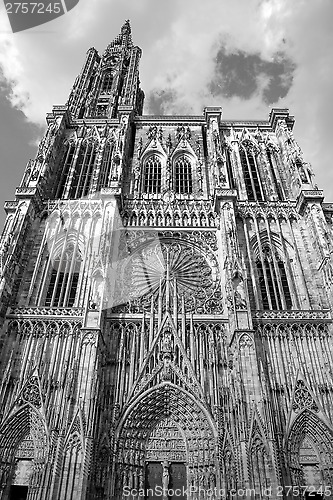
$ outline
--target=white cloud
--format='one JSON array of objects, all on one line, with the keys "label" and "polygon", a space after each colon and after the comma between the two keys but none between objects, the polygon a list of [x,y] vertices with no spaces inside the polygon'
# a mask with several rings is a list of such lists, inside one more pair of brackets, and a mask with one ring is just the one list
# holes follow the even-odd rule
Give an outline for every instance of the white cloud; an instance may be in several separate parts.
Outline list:
[{"label": "white cloud", "polygon": [[18,49],[14,42],[13,36],[10,31],[10,25],[4,9],[0,9],[0,39],[1,43],[0,47],[0,65],[1,71],[5,79],[11,84],[12,92],[11,98],[14,105],[24,105],[24,103],[28,101],[28,93],[19,87],[19,82],[24,74],[24,69]]},{"label": "white cloud", "polygon": [[296,119],[295,135],[304,153],[305,160],[311,162],[316,175],[316,181],[319,187],[324,189],[328,201],[333,200],[333,170],[331,166],[331,156],[330,145],[332,138],[332,126],[333,102],[331,98],[331,92],[333,80],[333,56],[332,52],[333,40],[331,21],[333,14],[333,3],[328,0],[320,0],[316,2],[307,2],[299,1],[285,19],[285,30],[292,34],[289,52],[297,64],[294,79],[294,83],[287,97],[279,104],[289,106]]},{"label": "white cloud", "polygon": [[[21,109],[31,121],[43,123],[45,114],[53,104],[65,101],[73,81],[83,62],[85,51],[92,45],[101,45],[103,51],[102,39],[107,44],[119,31],[120,26],[126,17],[138,16],[138,30],[133,33],[134,41],[140,44],[141,33],[144,35],[154,21],[151,17],[151,4],[148,0],[138,7],[133,8],[133,2],[127,0],[121,4],[116,0],[81,0],[80,4],[67,15],[40,28],[14,35],[6,34],[5,39],[11,50],[2,51],[0,62],[6,80],[11,82],[13,91],[11,98],[13,104]],[[200,0],[172,0],[169,7],[176,12],[169,26],[164,26],[164,33],[156,39],[147,41],[148,46],[144,48],[141,69],[143,87],[147,94],[153,87],[166,88],[171,87],[180,97],[170,112],[182,112],[187,108],[193,112],[201,112],[202,106],[209,103],[213,98],[204,90],[212,76],[214,68],[214,59],[219,41],[223,36],[229,48],[265,53],[266,47],[262,42],[265,35],[265,23],[259,9],[259,0],[224,2],[220,0],[211,0],[207,3]],[[112,14],[114,10],[122,17],[117,22]],[[127,8],[128,15],[121,15],[123,5]],[[144,7],[146,11],[146,26],[143,21]],[[55,31],[47,33],[42,32],[45,28]],[[115,28],[110,36],[110,23]],[[273,52],[276,46],[268,48]]]},{"label": "white cloud", "polygon": [[241,0],[230,2],[215,0],[210,0],[208,4],[199,0],[192,0],[190,10],[188,1],[178,2],[178,16],[168,32],[149,50],[144,52],[143,64],[144,72],[143,84],[147,92],[154,87],[161,88],[171,88],[178,97],[170,111],[174,112],[177,107],[184,109],[187,103],[188,111],[201,112],[203,106],[209,104],[216,104],[222,98],[213,98],[207,88],[208,83],[212,80],[217,52],[222,43],[225,47],[228,54],[237,50],[253,54],[258,54],[263,58],[270,60],[274,54],[282,49],[284,32],[280,25],[274,25],[270,29],[272,16],[280,14],[283,1],[266,2],[262,4],[259,0],[250,0],[245,3]]},{"label": "white cloud", "polygon": [[141,77],[143,89],[147,96],[153,88],[170,89],[177,95],[177,100],[168,108],[169,113],[201,112],[204,105],[222,105],[227,118],[267,118],[269,111],[257,94],[249,102],[236,98],[229,100],[212,97],[206,87],[213,77],[215,57],[222,40],[228,52],[239,50],[258,55],[270,61],[277,51],[283,51],[297,64],[293,84],[288,95],[277,104],[288,107],[296,116],[295,134],[306,154],[306,160],[311,161],[316,171],[323,172],[329,168],[330,154],[332,101],[331,96],[332,76],[332,35],[331,24],[333,3],[329,0],[245,0],[206,0],[171,0],[165,2],[154,0],[82,0],[69,14],[41,27],[14,35],[10,33],[9,24],[4,9],[0,9],[0,68],[6,81],[10,82],[12,93],[10,97],[12,104],[22,110],[29,120],[38,123],[45,123],[45,114],[56,104],[64,103],[76,76],[82,67],[86,50],[94,44],[100,51],[117,35],[124,20],[129,17],[132,21],[134,42],[142,47]]},{"label": "white cloud", "polygon": [[96,6],[101,0],[81,0],[80,4],[79,17],[75,8],[67,14],[51,22],[36,28],[13,34],[10,31],[10,26],[5,10],[0,9],[0,67],[4,80],[10,84],[11,92],[8,97],[13,106],[21,110],[32,123],[45,124],[45,116],[52,108],[52,104],[61,104],[66,101],[72,84],[84,60],[85,53],[89,46],[83,48],[81,39],[84,35],[88,26],[93,25],[98,16]]},{"label": "white cloud", "polygon": [[287,96],[274,106],[289,107],[296,118],[295,136],[303,149],[305,160],[311,162],[317,175],[319,187],[324,186],[328,200],[333,198],[333,173],[330,146],[332,131],[331,119],[333,104],[331,93],[333,78],[332,50],[333,40],[331,21],[333,14],[333,4],[329,0],[309,1],[266,0],[259,2],[252,0],[245,3],[240,1],[229,2],[192,0],[190,10],[188,2],[178,3],[178,17],[169,32],[152,48],[144,53],[144,87],[147,92],[154,87],[172,89],[177,96],[176,101],[168,105],[169,112],[175,112],[179,109],[201,113],[202,107],[208,104],[218,104],[223,106],[225,118],[267,118],[269,111],[257,94],[247,101],[235,97],[231,99],[213,98],[205,89],[212,76],[214,64],[213,59],[222,40],[228,52],[237,50],[258,54],[269,61],[278,52],[284,52],[296,65],[292,87]]},{"label": "white cloud", "polygon": [[74,40],[78,40],[83,39],[89,27],[94,26],[98,20],[99,14],[102,10],[101,6],[107,2],[107,0],[80,0],[78,6],[69,12],[65,19],[66,23],[66,38],[68,42],[72,42]]}]

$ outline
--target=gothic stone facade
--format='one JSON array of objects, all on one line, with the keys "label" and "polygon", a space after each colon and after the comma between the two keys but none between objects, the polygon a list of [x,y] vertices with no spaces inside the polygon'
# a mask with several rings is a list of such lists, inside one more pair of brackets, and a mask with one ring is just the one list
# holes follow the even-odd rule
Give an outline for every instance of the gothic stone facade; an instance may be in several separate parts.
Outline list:
[{"label": "gothic stone facade", "polygon": [[47,116],[48,127],[34,159],[29,161],[14,200],[6,202],[7,219],[1,239],[1,266],[0,499],[58,500],[142,498],[144,488],[165,488],[162,498],[266,498],[271,487],[271,498],[298,498],[297,491],[333,497],[333,347],[332,343],[333,205],[324,202],[323,192],[313,183],[313,173],[292,134],[294,120],[286,109],[272,109],[267,121],[224,121],[219,107],[206,107],[202,116],[142,116],[143,97],[139,79],[140,49],[133,45],[128,21],[102,55],[92,48],[64,106],[55,106]]}]

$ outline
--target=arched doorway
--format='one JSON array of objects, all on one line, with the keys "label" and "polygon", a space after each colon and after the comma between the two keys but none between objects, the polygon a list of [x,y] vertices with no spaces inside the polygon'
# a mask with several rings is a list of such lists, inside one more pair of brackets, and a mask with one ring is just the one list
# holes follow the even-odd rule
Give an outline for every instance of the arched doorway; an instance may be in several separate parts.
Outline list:
[{"label": "arched doorway", "polygon": [[305,497],[320,499],[325,497],[325,491],[332,491],[333,483],[333,432],[329,428],[313,411],[306,409],[299,414],[293,424],[290,431],[287,443],[287,454],[291,476],[292,484],[301,487]]},{"label": "arched doorway", "polygon": [[[179,426],[170,418],[166,418],[159,423],[151,432],[147,440],[145,460],[145,491],[150,492],[157,491],[157,487],[168,490],[170,500],[174,497],[180,500],[186,499],[187,479],[187,455],[185,437]],[[148,498],[153,498],[153,495],[146,494]]]},{"label": "arched doorway", "polygon": [[144,493],[146,498],[151,500],[155,498],[146,491],[148,486],[152,486],[153,493],[160,491],[157,487],[168,490],[167,495],[156,494],[156,498],[167,500],[178,498],[191,499],[190,490],[194,494],[196,490],[218,488],[216,446],[217,448],[216,432],[211,417],[203,404],[188,392],[170,383],[165,382],[147,391],[133,402],[124,415],[118,427],[117,446],[117,462],[114,469],[114,483],[113,494],[115,499],[120,499],[125,492],[127,498],[136,498],[137,492]]},{"label": "arched doorway", "polygon": [[34,463],[34,444],[31,435],[28,435],[20,444],[15,454],[15,464],[10,486],[9,496],[9,500],[26,500],[28,493],[28,489],[33,475]]},{"label": "arched doorway", "polygon": [[315,444],[309,436],[306,436],[301,444],[300,448],[299,457],[300,466],[303,474],[304,485],[309,492],[320,492],[323,484],[323,480],[322,473],[320,465],[320,457],[319,453]]},{"label": "arched doorway", "polygon": [[0,480],[0,499],[5,498],[11,500],[25,500],[28,496],[30,487],[36,488],[40,483],[41,477],[48,453],[48,439],[45,424],[37,409],[27,402],[15,412],[5,421],[0,430],[0,469],[2,473]]}]

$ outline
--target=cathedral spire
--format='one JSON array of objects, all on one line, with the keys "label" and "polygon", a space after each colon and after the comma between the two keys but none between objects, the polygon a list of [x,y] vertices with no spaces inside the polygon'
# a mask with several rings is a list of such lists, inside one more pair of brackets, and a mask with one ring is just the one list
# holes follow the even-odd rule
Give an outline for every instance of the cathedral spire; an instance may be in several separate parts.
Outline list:
[{"label": "cathedral spire", "polygon": [[121,33],[123,40],[127,42],[128,45],[133,45],[132,40],[131,33],[131,29],[130,20],[126,20],[121,29]]},{"label": "cathedral spire", "polygon": [[139,63],[141,55],[141,49],[133,45],[130,22],[126,20],[122,26],[119,34],[109,43],[101,57],[95,49],[88,51],[87,58],[81,73],[76,80],[68,102],[71,113],[76,118],[116,118],[121,110],[133,110],[135,114],[142,114],[144,94],[140,88],[139,69]]},{"label": "cathedral spire", "polygon": [[115,38],[107,47],[103,55],[103,58],[109,57],[110,53],[120,52],[124,50],[126,51],[132,49],[133,47],[132,35],[131,30],[130,21],[126,20],[124,24],[122,25],[120,33]]}]

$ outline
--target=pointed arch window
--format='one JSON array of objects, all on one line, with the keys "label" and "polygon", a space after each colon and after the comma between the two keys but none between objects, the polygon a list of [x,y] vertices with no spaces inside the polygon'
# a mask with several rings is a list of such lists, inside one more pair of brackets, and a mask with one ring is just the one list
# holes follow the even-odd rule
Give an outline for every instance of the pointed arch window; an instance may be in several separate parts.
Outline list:
[{"label": "pointed arch window", "polygon": [[266,151],[272,175],[274,180],[276,192],[279,200],[283,200],[283,195],[280,183],[277,179],[276,173],[273,162],[274,154],[272,150],[268,148],[267,149]]},{"label": "pointed arch window", "polygon": [[69,245],[64,251],[53,260],[51,262],[51,268],[49,271],[49,276],[44,305],[48,307],[73,307],[75,303],[77,293],[80,271],[82,260],[79,252],[75,252],[73,245]]},{"label": "pointed arch window", "polygon": [[278,253],[273,252],[270,247],[270,246],[266,245],[262,248],[262,257],[258,259],[256,263],[263,309],[267,310],[271,309],[276,310],[292,308],[292,300],[285,266]]},{"label": "pointed arch window", "polygon": [[152,155],[146,160],[144,165],[143,186],[143,193],[153,194],[160,193],[161,191],[162,173],[162,169],[160,160],[157,155]]},{"label": "pointed arch window", "polygon": [[231,160],[230,156],[230,152],[228,147],[226,147],[225,150],[226,161],[227,171],[229,182],[230,187],[231,189],[235,189],[236,186],[235,181],[233,176]]},{"label": "pointed arch window", "polygon": [[88,195],[92,178],[94,166],[96,155],[96,148],[94,143],[90,142],[82,143],[76,163],[69,194],[69,198],[75,199],[83,197]]},{"label": "pointed arch window", "polygon": [[101,170],[99,184],[99,190],[108,187],[109,185],[110,180],[112,180],[111,175],[111,166],[113,151],[113,143],[109,142],[107,142],[104,150]]},{"label": "pointed arch window", "polygon": [[68,175],[70,171],[73,164],[76,147],[76,143],[68,143],[64,156],[64,162],[60,180],[56,194],[56,198],[61,198],[65,197],[66,193],[66,189],[68,180]]},{"label": "pointed arch window", "polygon": [[60,494],[58,498],[66,498],[71,499],[80,497],[80,482],[83,458],[82,446],[79,434],[75,431],[70,437],[64,448],[62,468],[60,476],[59,487]]},{"label": "pointed arch window", "polygon": [[254,155],[253,149],[247,148],[241,145],[240,152],[240,158],[244,176],[244,180],[248,198],[249,201],[263,201],[264,198],[259,174],[256,159]]},{"label": "pointed arch window", "polygon": [[175,161],[174,168],[174,188],[177,194],[192,194],[192,168],[190,160],[185,156],[181,156]]},{"label": "pointed arch window", "polygon": [[104,73],[103,78],[101,92],[103,93],[110,94],[112,89],[113,77],[111,71],[108,71]]},{"label": "pointed arch window", "polygon": [[295,162],[295,164],[298,170],[301,180],[303,184],[309,184],[309,179],[305,168],[302,162],[298,157]]},{"label": "pointed arch window", "polygon": [[270,468],[268,458],[268,454],[266,449],[260,436],[258,435],[254,437],[253,442],[251,447],[251,451],[253,478],[254,486],[257,493],[270,486],[270,475],[269,470]]}]

